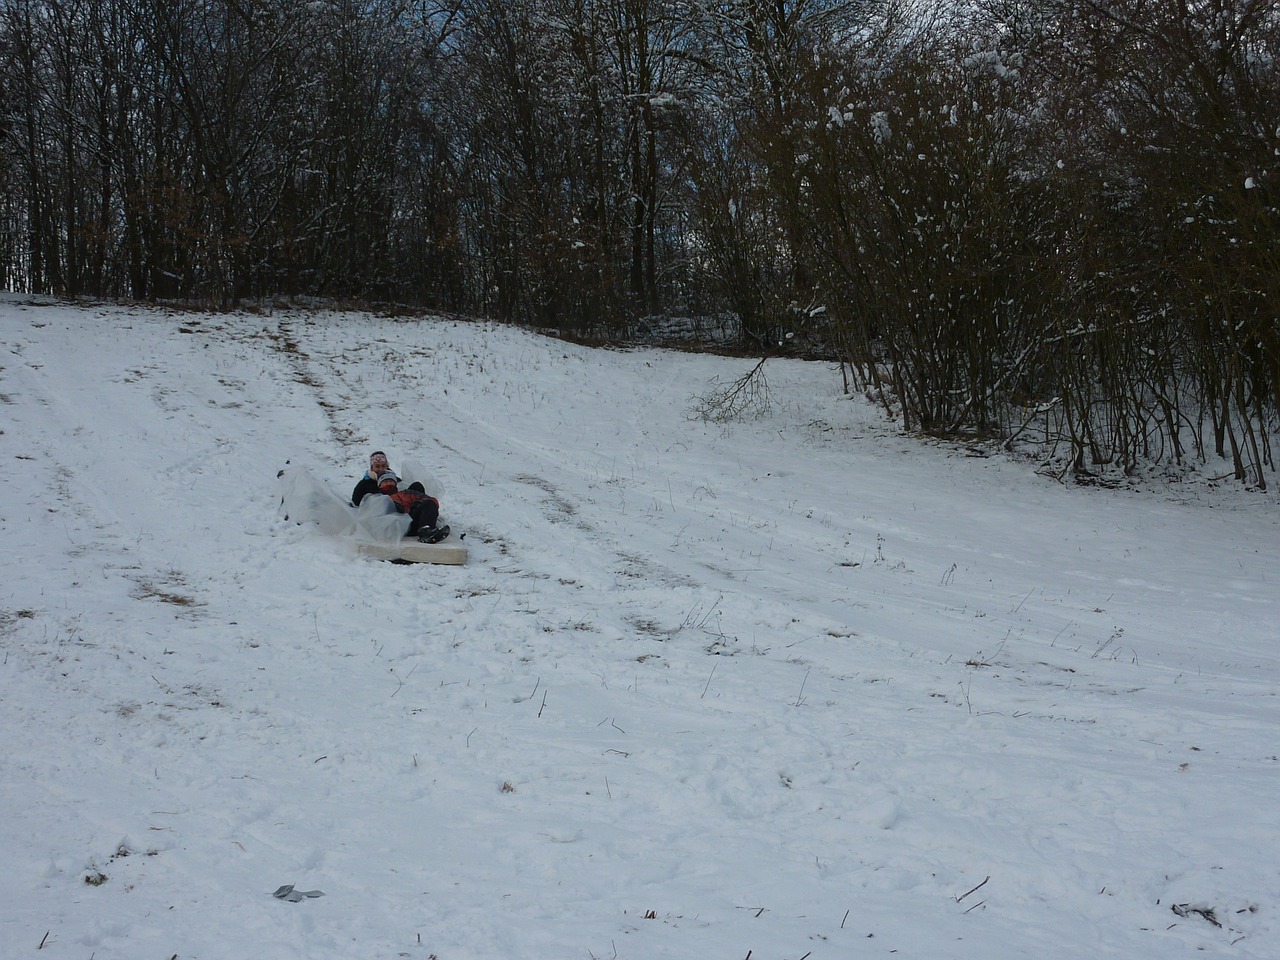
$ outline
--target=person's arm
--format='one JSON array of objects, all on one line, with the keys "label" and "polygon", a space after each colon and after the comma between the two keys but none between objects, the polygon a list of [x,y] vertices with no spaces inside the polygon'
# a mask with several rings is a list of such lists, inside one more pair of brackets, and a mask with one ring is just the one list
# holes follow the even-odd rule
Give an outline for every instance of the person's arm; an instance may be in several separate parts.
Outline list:
[{"label": "person's arm", "polygon": [[356,485],[351,496],[351,505],[358,507],[362,499],[367,495],[377,490],[377,485],[375,480],[366,475]]}]

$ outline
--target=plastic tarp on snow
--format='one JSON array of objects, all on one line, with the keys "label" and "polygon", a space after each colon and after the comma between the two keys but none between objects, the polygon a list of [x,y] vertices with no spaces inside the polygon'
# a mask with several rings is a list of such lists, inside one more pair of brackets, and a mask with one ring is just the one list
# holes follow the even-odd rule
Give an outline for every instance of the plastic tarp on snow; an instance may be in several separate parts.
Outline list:
[{"label": "plastic tarp on snow", "polygon": [[[398,513],[389,497],[379,494],[365,495],[357,509],[349,505],[349,491],[339,492],[305,466],[289,464],[280,472],[281,502],[280,509],[283,517],[301,524],[315,523],[326,534],[364,544],[399,546],[406,535],[411,521],[407,514]],[[442,486],[418,464],[405,460],[399,473],[401,490],[414,481],[422,483],[428,495],[441,499]],[[353,488],[357,482],[354,478],[350,483]]]}]

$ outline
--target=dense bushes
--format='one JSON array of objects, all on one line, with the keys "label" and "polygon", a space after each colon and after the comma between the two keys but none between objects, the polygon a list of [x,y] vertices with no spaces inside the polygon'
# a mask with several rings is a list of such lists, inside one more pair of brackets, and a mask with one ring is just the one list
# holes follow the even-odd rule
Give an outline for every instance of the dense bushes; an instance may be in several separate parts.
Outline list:
[{"label": "dense bushes", "polygon": [[959,19],[908,12],[891,0],[440,0],[3,0],[0,34],[0,285],[19,290],[235,305],[247,299],[305,294],[484,314],[588,336],[626,336],[651,316],[733,314],[744,350],[801,349],[844,362],[913,430],[1035,441],[1082,475],[1224,456],[1234,477],[1262,485],[1271,469],[1280,385],[1280,222],[1276,202],[1280,139],[1280,0],[1117,0],[988,0]]}]

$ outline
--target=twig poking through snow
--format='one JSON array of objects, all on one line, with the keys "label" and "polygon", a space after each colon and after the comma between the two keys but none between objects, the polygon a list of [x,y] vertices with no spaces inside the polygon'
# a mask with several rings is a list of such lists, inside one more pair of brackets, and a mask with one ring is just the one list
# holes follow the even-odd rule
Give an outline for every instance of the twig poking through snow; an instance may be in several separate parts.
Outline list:
[{"label": "twig poking through snow", "polygon": [[992,878],[988,875],[983,881],[962,895],[956,898],[956,902],[959,903],[982,887]]},{"label": "twig poking through snow", "polygon": [[1172,904],[1171,909],[1177,915],[1184,918],[1193,915],[1198,915],[1209,922],[1214,926],[1221,928],[1223,924],[1218,920],[1214,907],[1204,904],[1198,904],[1184,903],[1182,904]]},{"label": "twig poking through snow", "polygon": [[798,707],[803,704],[803,691],[807,683],[807,679],[812,669],[811,666],[806,672],[804,679],[802,681],[801,687],[794,706]]},{"label": "twig poking through snow", "polygon": [[540,685],[540,675],[536,680],[534,690],[527,696],[522,698],[518,697],[513,699],[513,703],[521,703],[532,699]]}]

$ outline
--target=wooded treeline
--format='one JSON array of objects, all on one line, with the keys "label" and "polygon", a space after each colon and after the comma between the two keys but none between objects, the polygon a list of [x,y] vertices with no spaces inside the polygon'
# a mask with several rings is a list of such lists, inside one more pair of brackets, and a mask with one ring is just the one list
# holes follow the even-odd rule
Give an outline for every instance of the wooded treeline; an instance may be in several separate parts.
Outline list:
[{"label": "wooded treeline", "polygon": [[1280,0],[979,0],[962,8],[891,0],[0,0],[0,287],[17,290],[234,306],[248,299],[303,295],[466,312],[594,336],[625,337],[653,316],[729,317],[741,347],[766,352],[796,347],[836,359],[913,430],[1038,440],[1080,473],[1225,456],[1235,477],[1262,486],[1271,471],[1280,389]]}]

